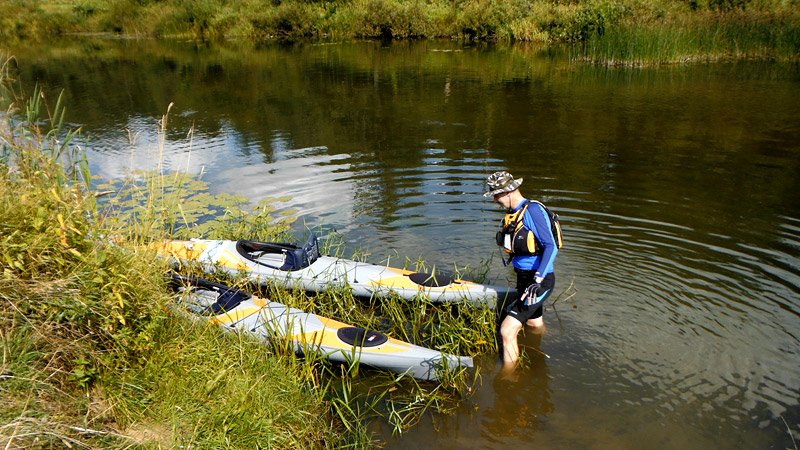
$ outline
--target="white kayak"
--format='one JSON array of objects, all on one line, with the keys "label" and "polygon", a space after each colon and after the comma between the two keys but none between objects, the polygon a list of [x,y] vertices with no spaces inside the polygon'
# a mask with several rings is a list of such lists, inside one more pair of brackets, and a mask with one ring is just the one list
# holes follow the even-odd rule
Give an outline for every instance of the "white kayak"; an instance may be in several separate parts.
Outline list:
[{"label": "white kayak", "polygon": [[249,333],[266,342],[276,338],[288,338],[293,342],[295,350],[298,354],[316,353],[335,362],[346,363],[352,361],[425,380],[436,380],[444,368],[473,367],[473,358],[452,355],[391,338],[379,332],[356,327],[281,304],[253,296],[243,291],[196,277],[172,274],[173,287],[178,292],[181,307],[197,318],[203,318],[226,329]]},{"label": "white kayak", "polygon": [[241,240],[190,240],[186,241],[168,240],[154,244],[160,254],[181,263],[199,263],[207,273],[219,271],[235,276],[243,274],[252,281],[263,285],[271,284],[290,289],[298,288],[313,292],[319,292],[331,289],[348,287],[354,295],[362,297],[387,296],[393,293],[403,298],[411,299],[422,294],[434,302],[449,302],[465,300],[471,303],[494,307],[499,299],[501,304],[506,297],[515,293],[515,288],[485,285],[453,278],[447,275],[418,272],[327,256],[319,255],[316,237],[312,235],[303,247],[287,244],[269,243]]}]

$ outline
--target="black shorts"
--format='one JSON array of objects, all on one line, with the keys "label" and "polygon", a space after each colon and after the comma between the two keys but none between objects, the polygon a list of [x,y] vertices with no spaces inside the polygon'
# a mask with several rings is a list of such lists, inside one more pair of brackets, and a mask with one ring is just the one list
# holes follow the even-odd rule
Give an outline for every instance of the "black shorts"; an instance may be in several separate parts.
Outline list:
[{"label": "black shorts", "polygon": [[550,273],[545,276],[541,284],[544,293],[542,298],[537,304],[528,306],[524,305],[520,298],[528,286],[534,283],[535,271],[527,271],[516,269],[517,277],[517,298],[507,310],[507,314],[524,324],[528,320],[542,317],[543,313],[543,306],[546,299],[552,294],[555,284],[555,277],[554,273]]}]

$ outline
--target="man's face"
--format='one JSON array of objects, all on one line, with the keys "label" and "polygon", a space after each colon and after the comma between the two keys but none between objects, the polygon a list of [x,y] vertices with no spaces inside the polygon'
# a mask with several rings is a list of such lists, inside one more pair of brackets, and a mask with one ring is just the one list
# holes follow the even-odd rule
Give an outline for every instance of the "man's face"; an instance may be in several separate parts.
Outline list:
[{"label": "man's face", "polygon": [[503,193],[497,194],[493,196],[494,202],[502,206],[506,209],[510,209],[510,205],[509,194],[510,193],[507,192]]}]

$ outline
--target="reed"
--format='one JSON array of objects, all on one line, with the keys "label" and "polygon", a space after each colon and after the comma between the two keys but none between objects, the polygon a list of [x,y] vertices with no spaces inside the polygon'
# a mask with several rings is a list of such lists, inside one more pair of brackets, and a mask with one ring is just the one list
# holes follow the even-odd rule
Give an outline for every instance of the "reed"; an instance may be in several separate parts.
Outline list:
[{"label": "reed", "polygon": [[[139,424],[150,427],[155,423],[166,424],[172,442],[183,446],[250,448],[276,447],[281,448],[319,448],[324,441],[334,448],[360,442],[356,447],[368,447],[369,439],[364,430],[338,424],[326,413],[325,398],[313,362],[301,362],[291,353],[276,346],[267,348],[260,342],[245,335],[224,333],[215,325],[199,322],[195,323],[172,316],[166,333],[159,336],[157,343],[162,350],[151,358],[144,370],[123,382],[138,386],[153,397],[147,406],[146,420],[139,420]],[[135,404],[128,409],[135,413],[137,409]]]},{"label": "reed", "polygon": [[[422,295],[410,301],[394,296],[377,297],[366,299],[354,297],[349,287],[343,286],[313,295],[298,290],[290,291],[270,285],[245,287],[255,291],[259,296],[325,317],[330,317],[359,327],[380,331],[392,337],[453,354],[470,355],[496,351],[496,312],[492,309],[473,305],[466,302],[455,304],[435,304]],[[305,361],[318,371],[321,385],[327,386],[329,400],[340,419],[356,423],[365,423],[376,420],[387,420],[398,434],[416,423],[427,413],[449,413],[461,401],[472,393],[480,379],[480,371],[471,371],[461,367],[444,367],[440,374],[439,382],[419,382],[413,379],[362,367],[355,360],[343,365],[333,364],[308,351],[303,351]],[[337,233],[329,233],[319,243],[323,253],[330,252],[346,258],[346,247]],[[281,353],[288,355],[295,345],[278,335],[269,340],[272,346],[282,349]],[[245,280],[222,278],[217,281],[227,284],[247,283]],[[363,257],[366,253],[360,247],[352,257]],[[417,260],[421,267],[426,266],[423,261]]]},{"label": "reed", "polygon": [[708,13],[691,16],[665,24],[651,23],[627,23],[606,31],[601,35],[595,35],[588,39],[585,45],[575,50],[575,58],[607,65],[646,65],[669,64],[727,59],[758,58],[797,61],[800,51],[800,20],[797,16],[785,14],[770,14],[735,11],[722,14]]}]

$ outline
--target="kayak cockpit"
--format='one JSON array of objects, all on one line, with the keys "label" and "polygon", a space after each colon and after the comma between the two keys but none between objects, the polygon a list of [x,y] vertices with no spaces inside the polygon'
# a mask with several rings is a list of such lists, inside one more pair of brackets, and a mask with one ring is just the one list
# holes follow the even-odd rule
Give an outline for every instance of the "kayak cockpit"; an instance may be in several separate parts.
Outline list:
[{"label": "kayak cockpit", "polygon": [[270,268],[285,271],[301,270],[312,264],[319,256],[318,239],[313,233],[302,247],[293,244],[285,243],[271,243],[243,240],[236,241],[236,250],[241,256],[254,263]]},{"label": "kayak cockpit", "polygon": [[448,275],[439,273],[415,272],[408,275],[409,279],[415,284],[426,287],[444,287],[450,285],[456,281],[454,278]]},{"label": "kayak cockpit", "polygon": [[375,331],[357,327],[344,327],[337,330],[337,337],[346,344],[358,347],[363,347],[367,348],[380,346],[388,341],[388,337],[382,333]]},{"label": "kayak cockpit", "polygon": [[244,301],[253,298],[251,294],[216,283],[194,277],[189,277],[177,274],[170,274],[177,291],[182,294],[183,307],[199,315],[214,316],[231,311]]}]

